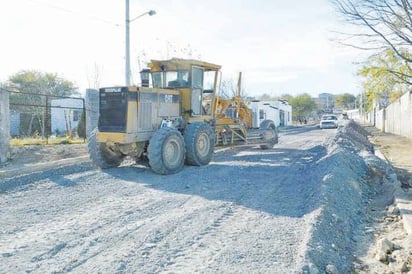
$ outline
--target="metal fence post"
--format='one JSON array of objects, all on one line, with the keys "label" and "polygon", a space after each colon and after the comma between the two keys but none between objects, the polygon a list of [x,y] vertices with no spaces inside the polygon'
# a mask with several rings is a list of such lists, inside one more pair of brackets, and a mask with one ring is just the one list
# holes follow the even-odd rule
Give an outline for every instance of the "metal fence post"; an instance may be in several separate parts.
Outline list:
[{"label": "metal fence post", "polygon": [[9,114],[10,116],[9,109],[9,94],[7,91],[0,88],[0,163],[6,162],[8,160],[10,145],[10,121]]},{"label": "metal fence post", "polygon": [[86,124],[87,118],[86,105],[86,101],[83,97],[82,101],[83,107],[83,115],[81,115],[82,122],[84,127],[84,134],[83,139],[84,143],[86,143],[87,133],[87,128]]},{"label": "metal fence post", "polygon": [[47,94],[45,97],[45,110],[43,130],[44,136],[46,139],[46,144],[48,144],[48,139],[49,133],[48,135],[49,127],[49,115],[50,111],[49,104],[49,97]]}]

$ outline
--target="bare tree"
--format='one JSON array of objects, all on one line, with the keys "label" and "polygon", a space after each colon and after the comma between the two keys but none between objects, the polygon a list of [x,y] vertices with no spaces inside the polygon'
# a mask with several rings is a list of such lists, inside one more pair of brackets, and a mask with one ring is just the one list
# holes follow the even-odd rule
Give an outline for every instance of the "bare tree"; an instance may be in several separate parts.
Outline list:
[{"label": "bare tree", "polygon": [[[138,78],[140,78],[139,74],[141,70],[147,68],[147,65],[153,57],[153,59],[159,58],[162,59],[178,58],[193,59],[201,59],[201,54],[197,50],[193,49],[191,45],[189,44],[182,46],[176,43],[173,43],[169,41],[166,41],[163,49],[158,49],[156,52],[152,49],[146,50],[142,50],[137,53],[136,61],[136,65],[132,69],[132,82],[136,83]],[[136,79],[133,77],[137,77]]]},{"label": "bare tree", "polygon": [[199,53],[194,49],[192,47],[190,44],[184,45],[179,45],[179,44],[168,41],[166,43],[165,55],[165,59],[174,58],[172,57],[182,58],[197,59],[201,59],[201,54]]},{"label": "bare tree", "polygon": [[147,68],[147,64],[149,63],[150,59],[148,56],[148,55],[145,50],[142,50],[137,57],[137,69],[139,73],[142,69]]},{"label": "bare tree", "polygon": [[[248,96],[246,91],[245,90],[242,86],[241,82],[239,82],[239,78],[236,80],[232,78],[226,78],[222,80],[218,91],[219,95],[220,96],[224,98],[232,98],[236,96],[237,96],[238,92],[239,92],[240,97],[245,98]],[[240,88],[240,93],[239,91]]]},{"label": "bare tree", "polygon": [[340,33],[342,38],[341,43],[361,49],[374,50],[381,50],[389,48],[393,50],[398,56],[408,63],[412,63],[412,58],[407,54],[412,45],[412,10],[411,3],[407,0],[330,0],[339,12],[349,24],[353,25],[356,29],[354,33]]},{"label": "bare tree", "polygon": [[223,97],[224,98],[231,98],[235,96],[236,94],[236,87],[235,83],[233,79],[223,79],[221,82],[219,93],[219,95]]},{"label": "bare tree", "polygon": [[267,93],[265,93],[261,94],[258,98],[259,100],[266,101],[271,101],[278,100],[278,97],[272,95]]}]

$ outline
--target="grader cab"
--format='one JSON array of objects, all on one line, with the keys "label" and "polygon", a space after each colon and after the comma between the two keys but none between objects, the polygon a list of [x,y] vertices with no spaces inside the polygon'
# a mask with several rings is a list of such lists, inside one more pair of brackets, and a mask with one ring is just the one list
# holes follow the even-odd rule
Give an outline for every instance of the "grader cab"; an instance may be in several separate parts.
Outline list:
[{"label": "grader cab", "polygon": [[[90,157],[94,165],[101,168],[118,166],[126,156],[132,157],[138,160],[148,160],[150,166],[154,172],[161,174],[170,174],[178,172],[183,168],[184,164],[200,166],[208,164],[212,160],[215,145],[229,145],[262,141],[264,146],[272,146],[277,140],[277,134],[273,124],[267,123],[267,128],[254,137],[249,141],[247,127],[239,118],[240,108],[235,108],[236,101],[226,103],[223,108],[224,99],[216,96],[219,79],[220,66],[202,61],[173,58],[169,60],[153,60],[148,65],[150,69],[142,71],[142,87],[111,87],[99,89],[99,118],[98,127],[90,134],[88,145]],[[221,114],[231,112],[231,119]],[[148,87],[150,77],[152,87]]]}]

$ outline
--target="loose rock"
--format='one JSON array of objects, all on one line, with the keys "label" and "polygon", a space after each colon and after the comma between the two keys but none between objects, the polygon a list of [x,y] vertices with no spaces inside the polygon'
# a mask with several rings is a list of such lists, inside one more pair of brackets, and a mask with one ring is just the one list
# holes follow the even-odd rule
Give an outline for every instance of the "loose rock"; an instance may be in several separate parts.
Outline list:
[{"label": "loose rock", "polygon": [[386,238],[381,238],[383,239],[378,240],[376,248],[376,259],[384,263],[388,263],[388,258],[387,254],[391,254],[394,249],[394,244]]},{"label": "loose rock", "polygon": [[328,264],[330,265],[327,265],[326,269],[326,273],[329,274],[337,274],[339,273],[335,265]]},{"label": "loose rock", "polygon": [[406,262],[405,262],[401,265],[400,270],[400,272],[403,273],[409,272],[409,268]]},{"label": "loose rock", "polygon": [[391,215],[399,215],[400,213],[399,208],[394,205],[392,205],[388,207],[388,213]]}]

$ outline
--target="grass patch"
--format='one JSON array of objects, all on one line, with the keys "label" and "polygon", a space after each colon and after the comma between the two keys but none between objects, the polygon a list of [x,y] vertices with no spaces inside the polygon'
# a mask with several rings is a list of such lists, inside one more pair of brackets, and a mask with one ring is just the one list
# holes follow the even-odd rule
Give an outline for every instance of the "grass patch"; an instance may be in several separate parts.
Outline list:
[{"label": "grass patch", "polygon": [[37,145],[43,145],[47,144],[51,145],[70,144],[81,144],[85,143],[84,139],[76,138],[71,139],[66,137],[51,137],[47,139],[43,139],[39,137],[27,137],[25,138],[12,138],[10,141],[10,145],[12,146],[16,146]]}]

